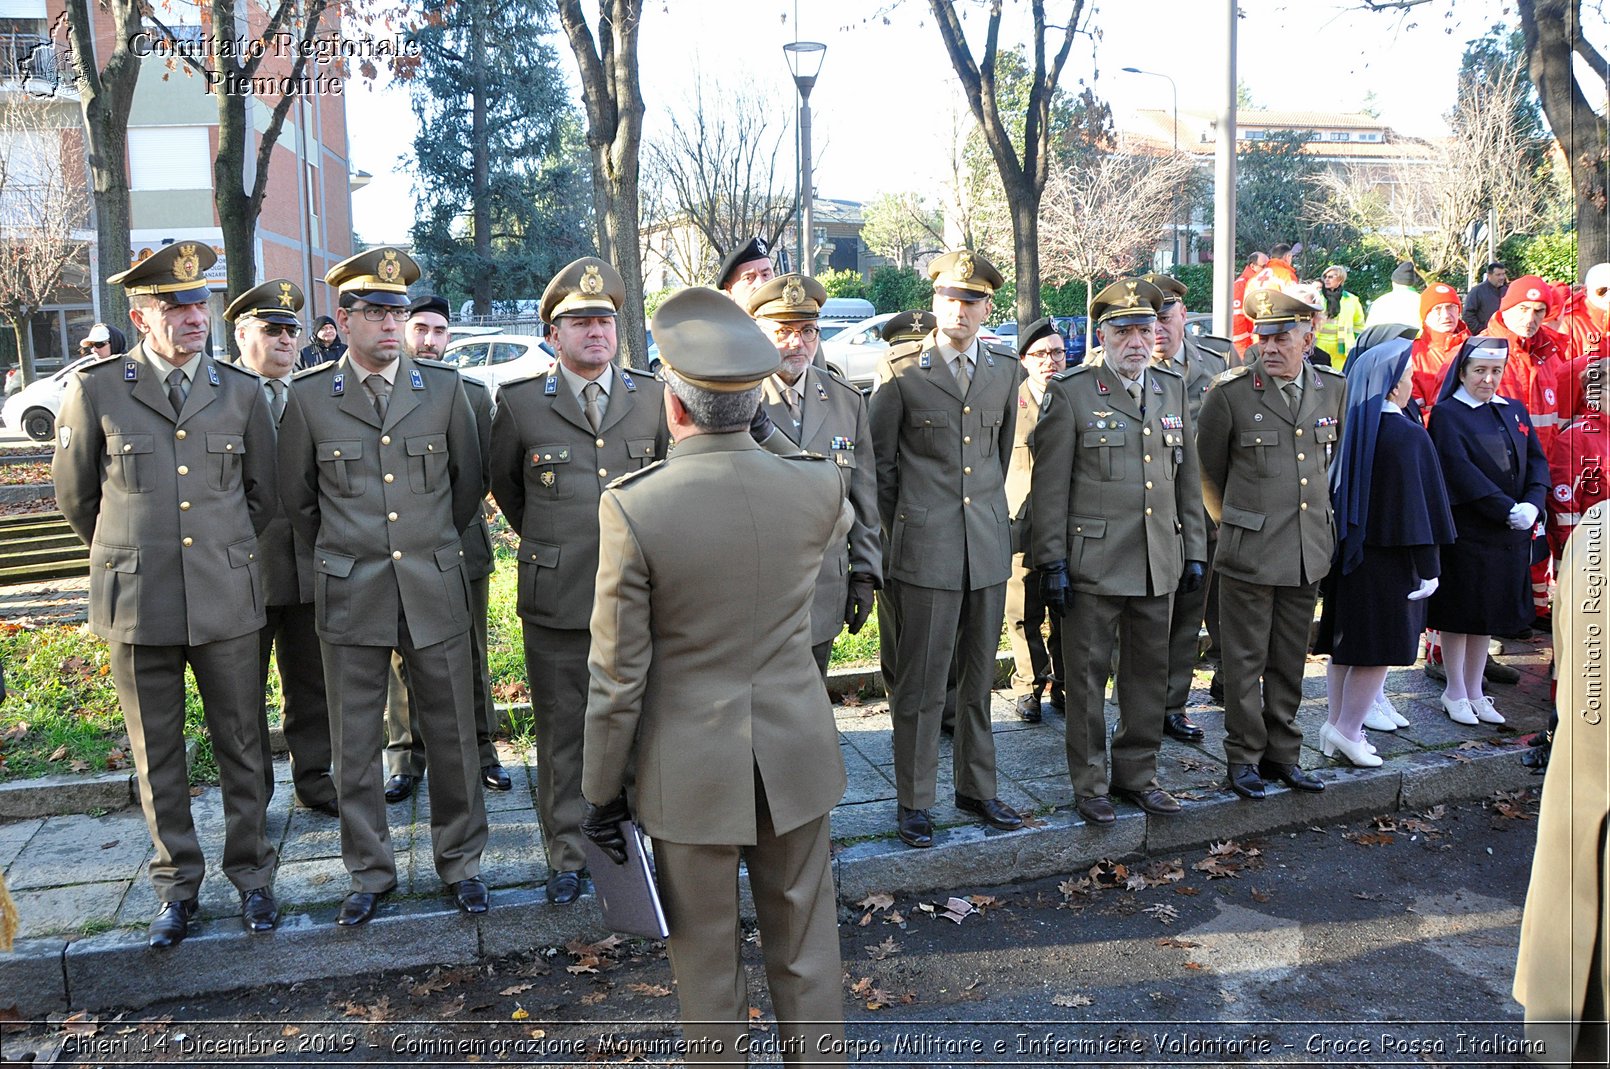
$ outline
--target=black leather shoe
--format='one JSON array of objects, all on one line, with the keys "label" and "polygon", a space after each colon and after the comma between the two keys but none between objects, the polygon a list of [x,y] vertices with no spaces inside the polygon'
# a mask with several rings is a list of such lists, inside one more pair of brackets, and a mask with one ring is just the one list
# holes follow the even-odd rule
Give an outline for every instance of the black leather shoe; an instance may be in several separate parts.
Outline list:
[{"label": "black leather shoe", "polygon": [[957,793],[954,798],[957,809],[976,815],[989,825],[1002,830],[1015,830],[1023,827],[1023,818],[1009,805],[996,798],[980,800]]},{"label": "black leather shoe", "polygon": [[1263,779],[1281,782],[1291,789],[1313,792],[1322,792],[1326,786],[1318,777],[1295,764],[1278,763],[1265,760],[1259,762],[1257,771]]},{"label": "black leather shoe", "polygon": [[1028,693],[1020,696],[1015,703],[1015,709],[1018,716],[1022,721],[1029,723],[1040,723],[1042,719],[1041,701],[1037,693]]},{"label": "black leather shoe", "polygon": [[452,884],[449,889],[460,911],[471,915],[487,913],[490,905],[490,897],[488,889],[484,882],[478,878],[469,878]]},{"label": "black leather shoe", "polygon": [[567,905],[574,902],[581,894],[582,884],[580,871],[561,871],[550,874],[546,884],[548,898],[551,903],[558,905]]},{"label": "black leather shoe", "polygon": [[509,774],[501,764],[492,764],[482,768],[482,776],[484,785],[488,788],[500,791],[512,791],[512,780]]},{"label": "black leather shoe", "polygon": [[243,926],[247,931],[262,932],[273,930],[277,923],[278,917],[277,906],[271,890],[267,887],[241,892]]},{"label": "black leather shoe", "polygon": [[1258,773],[1257,767],[1251,764],[1230,763],[1228,769],[1228,784],[1236,794],[1249,799],[1262,799],[1266,797],[1264,782]]},{"label": "black leather shoe", "polygon": [[1185,712],[1165,714],[1164,733],[1169,736],[1180,741],[1189,742],[1201,741],[1205,736],[1203,729],[1192,721]]},{"label": "black leather shoe", "polygon": [[324,802],[313,804],[308,804],[297,798],[298,804],[304,809],[334,818],[339,818],[338,799],[332,798]]},{"label": "black leather shoe", "polygon": [[1489,657],[1483,669],[1483,676],[1486,681],[1500,684],[1513,685],[1519,682],[1522,674],[1514,667],[1495,660]]},{"label": "black leather shoe", "polygon": [[1131,802],[1147,813],[1162,815],[1174,815],[1182,811],[1182,806],[1171,794],[1159,787],[1151,787],[1137,791],[1132,791],[1114,788],[1113,792],[1116,796]]},{"label": "black leather shoe", "polygon": [[1054,711],[1060,714],[1065,714],[1065,693],[1061,683],[1053,682],[1049,691],[1049,703]]},{"label": "black leather shoe", "polygon": [[396,803],[405,800],[411,796],[414,791],[417,781],[416,777],[409,774],[396,774],[387,779],[384,790],[384,796],[387,803]]},{"label": "black leather shoe", "polygon": [[1110,799],[1104,795],[1078,799],[1075,806],[1076,810],[1087,822],[1097,824],[1110,824],[1116,821],[1116,813]]},{"label": "black leather shoe", "polygon": [[148,942],[152,948],[166,948],[176,945],[186,937],[190,921],[198,911],[199,907],[197,898],[163,903],[148,929]]},{"label": "black leather shoe", "polygon": [[903,806],[898,806],[898,838],[907,845],[916,848],[927,848],[932,846],[933,824],[927,811],[922,809],[909,809]]},{"label": "black leather shoe", "polygon": [[1209,695],[1211,702],[1221,706],[1225,703],[1225,692],[1221,673],[1216,670],[1210,680],[1209,689]]},{"label": "black leather shoe", "polygon": [[336,923],[341,926],[357,926],[365,923],[373,917],[377,911],[380,901],[385,897],[385,892],[374,893],[366,892],[352,892],[347,895],[339,911]]}]

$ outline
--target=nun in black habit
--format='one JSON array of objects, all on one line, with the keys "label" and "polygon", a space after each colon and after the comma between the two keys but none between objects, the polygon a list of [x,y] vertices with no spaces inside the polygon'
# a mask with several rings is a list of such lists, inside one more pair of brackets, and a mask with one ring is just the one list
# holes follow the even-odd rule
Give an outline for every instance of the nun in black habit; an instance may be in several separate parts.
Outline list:
[{"label": "nun in black habit", "polygon": [[[1320,737],[1326,756],[1338,750],[1354,765],[1373,767],[1382,763],[1361,731],[1370,716],[1385,717],[1379,709],[1388,666],[1414,664],[1427,600],[1438,587],[1441,569],[1439,547],[1454,542],[1455,528],[1435,450],[1420,422],[1403,411],[1412,394],[1411,341],[1397,338],[1357,355],[1347,368],[1348,404],[1339,458],[1331,470],[1332,503],[1338,529],[1336,554],[1325,584],[1324,608],[1315,652],[1331,654],[1327,677],[1329,715]],[[1385,718],[1383,727],[1390,731],[1396,722]]]},{"label": "nun in black habit", "polygon": [[1427,626],[1440,630],[1447,683],[1440,702],[1453,721],[1467,725],[1505,722],[1483,691],[1483,671],[1487,660],[1489,636],[1522,630],[1534,614],[1530,575],[1535,535],[1550,486],[1549,467],[1523,401],[1496,395],[1509,353],[1504,339],[1480,335],[1467,341],[1449,368],[1429,422],[1429,432],[1440,461],[1457,531],[1455,543],[1444,552],[1442,583],[1428,604]]}]

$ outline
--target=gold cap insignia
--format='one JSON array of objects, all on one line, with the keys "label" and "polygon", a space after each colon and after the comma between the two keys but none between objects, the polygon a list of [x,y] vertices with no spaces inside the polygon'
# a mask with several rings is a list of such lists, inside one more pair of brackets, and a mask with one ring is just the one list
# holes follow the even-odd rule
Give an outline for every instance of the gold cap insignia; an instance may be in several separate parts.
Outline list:
[{"label": "gold cap insignia", "polygon": [[279,284],[280,292],[278,299],[279,303],[282,307],[290,308],[294,308],[294,300],[292,294],[292,284],[287,282],[282,282]]},{"label": "gold cap insignia", "polygon": [[805,303],[805,293],[803,283],[798,279],[791,279],[784,285],[783,300],[786,305],[793,307],[797,307]]},{"label": "gold cap insignia", "polygon": [[394,283],[400,276],[401,272],[400,265],[397,260],[396,252],[392,250],[386,250],[381,261],[377,267],[377,275],[383,282]]},{"label": "gold cap insignia", "polygon": [[593,264],[587,264],[579,284],[582,294],[595,295],[604,292],[605,284],[598,266]]},{"label": "gold cap insignia", "polygon": [[973,276],[975,269],[971,256],[964,252],[957,260],[954,270],[955,276],[960,280],[964,281],[968,280]]},{"label": "gold cap insignia", "polygon": [[1129,280],[1125,283],[1127,291],[1127,295],[1121,303],[1125,307],[1133,307],[1142,302],[1136,293],[1137,286],[1138,284],[1136,280]]},{"label": "gold cap insignia", "polygon": [[1257,306],[1254,313],[1259,316],[1268,316],[1272,314],[1272,302],[1267,292],[1263,292],[1258,295],[1256,302]]},{"label": "gold cap insignia", "polygon": [[174,277],[181,282],[189,282],[195,280],[200,274],[199,257],[196,252],[196,246],[192,243],[188,243],[181,246],[179,255],[174,262],[173,271]]}]

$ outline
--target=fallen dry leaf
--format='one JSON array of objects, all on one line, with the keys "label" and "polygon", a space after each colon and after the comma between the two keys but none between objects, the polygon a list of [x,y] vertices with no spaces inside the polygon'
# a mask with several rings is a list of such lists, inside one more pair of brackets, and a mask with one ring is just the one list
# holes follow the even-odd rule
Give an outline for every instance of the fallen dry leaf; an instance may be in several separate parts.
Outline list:
[{"label": "fallen dry leaf", "polygon": [[582,996],[578,1001],[583,1005],[591,1006],[599,1004],[608,997],[608,992],[604,989],[598,989]]},{"label": "fallen dry leaf", "polygon": [[1343,839],[1365,847],[1389,845],[1395,841],[1395,836],[1390,834],[1370,832],[1349,832],[1343,834]]},{"label": "fallen dry leaf", "polygon": [[839,700],[839,704],[846,708],[856,708],[862,706],[863,702],[857,693],[852,691],[844,694]]},{"label": "fallen dry leaf", "polygon": [[873,960],[880,961],[899,951],[900,947],[891,936],[886,938],[879,944],[866,946],[865,951]]},{"label": "fallen dry leaf", "polygon": [[869,895],[857,903],[858,907],[874,912],[892,907],[896,898],[891,894],[884,892],[878,892]]},{"label": "fallen dry leaf", "polygon": [[1200,894],[1200,890],[1192,886],[1181,886],[1173,889],[1176,894],[1184,896],[1196,896]]},{"label": "fallen dry leaf", "polygon": [[64,744],[59,746],[52,752],[48,758],[49,762],[55,762],[61,760],[67,756],[69,751],[67,746]]},{"label": "fallen dry leaf", "polygon": [[1162,923],[1167,925],[1178,919],[1179,913],[1176,908],[1166,904],[1157,904],[1146,908],[1141,912],[1152,914]]},{"label": "fallen dry leaf", "polygon": [[1264,903],[1271,901],[1272,895],[1255,887],[1249,888],[1251,897],[1257,902]]},{"label": "fallen dry leaf", "polygon": [[61,1028],[66,1035],[83,1038],[96,1035],[100,1030],[98,1019],[85,1011],[80,1011],[70,1015],[61,1022]]},{"label": "fallen dry leaf", "polygon": [[1187,961],[1183,963],[1186,969],[1195,970],[1205,970],[1208,968],[1205,964],[1193,961]]},{"label": "fallen dry leaf", "polygon": [[27,736],[30,726],[27,721],[19,721],[0,733],[0,741],[14,742],[22,740]]},{"label": "fallen dry leaf", "polygon": [[1076,993],[1069,995],[1059,994],[1052,997],[1051,1001],[1052,1005],[1060,1007],[1082,1007],[1091,1005],[1093,1001],[1091,997]]},{"label": "fallen dry leaf", "polygon": [[512,985],[499,991],[499,995],[504,996],[512,996],[521,994],[536,986],[535,982],[528,982],[526,983]]},{"label": "fallen dry leaf", "polygon": [[628,990],[649,997],[657,998],[669,996],[673,991],[668,985],[640,983],[635,982],[627,984]]},{"label": "fallen dry leaf", "polygon": [[1157,940],[1156,944],[1160,947],[1170,948],[1189,949],[1200,947],[1200,943],[1195,941],[1173,937],[1168,937]]}]

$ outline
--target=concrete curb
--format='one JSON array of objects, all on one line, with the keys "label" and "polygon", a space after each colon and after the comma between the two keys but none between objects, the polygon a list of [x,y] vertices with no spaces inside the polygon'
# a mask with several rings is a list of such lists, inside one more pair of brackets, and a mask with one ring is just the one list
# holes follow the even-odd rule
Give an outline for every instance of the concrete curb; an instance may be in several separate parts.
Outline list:
[{"label": "concrete curb", "polygon": [[[18,1012],[28,1019],[59,1011],[141,1007],[159,1000],[274,983],[368,973],[401,967],[459,963],[607,934],[592,895],[568,907],[551,906],[542,887],[496,890],[493,911],[477,919],[464,917],[441,899],[390,900],[373,923],[351,932],[335,927],[332,906],[286,916],[273,934],[250,936],[230,916],[213,916],[175,951],[154,952],[147,947],[143,930],[124,929],[72,940],[29,939],[0,961],[0,989],[15,994]],[[1031,827],[1010,834],[968,824],[941,830],[938,846],[912,851],[890,837],[845,844],[834,858],[840,901],[852,904],[872,892],[909,893],[969,889],[990,883],[994,873],[1002,883],[1080,872],[1100,859],[1181,851],[1214,842],[1477,798],[1540,783],[1521,762],[1518,746],[1489,752],[1441,751],[1397,759],[1377,770],[1327,767],[1316,770],[1328,787],[1320,794],[1275,789],[1263,802],[1244,801],[1225,791],[1189,803],[1186,812],[1174,817],[1151,817],[1124,805],[1117,823],[1097,830],[1063,808]]]}]

